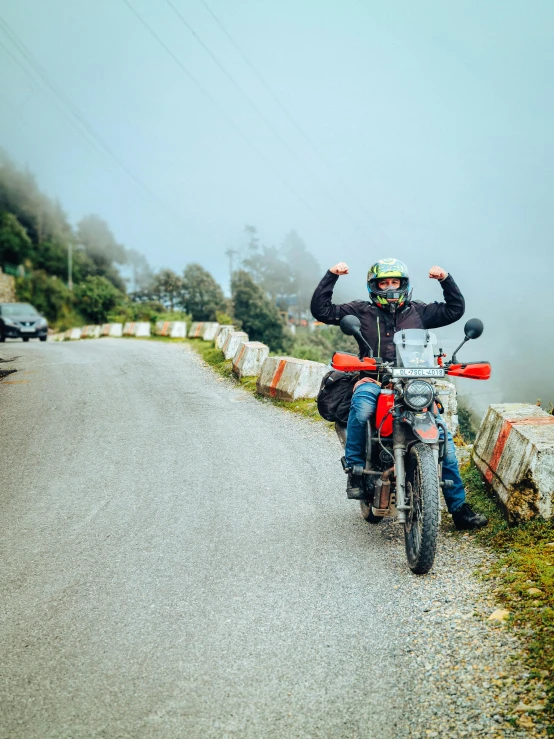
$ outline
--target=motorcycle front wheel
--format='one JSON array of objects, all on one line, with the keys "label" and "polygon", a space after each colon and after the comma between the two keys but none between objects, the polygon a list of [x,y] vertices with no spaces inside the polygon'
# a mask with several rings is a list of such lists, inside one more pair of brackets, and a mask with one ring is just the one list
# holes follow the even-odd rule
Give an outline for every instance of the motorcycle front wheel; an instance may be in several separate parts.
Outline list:
[{"label": "motorcycle front wheel", "polygon": [[406,521],[404,525],[406,553],[410,569],[416,574],[427,574],[433,566],[437,543],[439,520],[439,500],[440,488],[437,465],[433,451],[428,445],[421,443],[416,443],[410,450],[406,458],[406,504],[410,506],[410,511],[406,511]]},{"label": "motorcycle front wheel", "polygon": [[377,516],[373,514],[370,501],[360,501],[361,515],[364,520],[370,523],[374,524],[378,524],[383,520],[383,516]]}]

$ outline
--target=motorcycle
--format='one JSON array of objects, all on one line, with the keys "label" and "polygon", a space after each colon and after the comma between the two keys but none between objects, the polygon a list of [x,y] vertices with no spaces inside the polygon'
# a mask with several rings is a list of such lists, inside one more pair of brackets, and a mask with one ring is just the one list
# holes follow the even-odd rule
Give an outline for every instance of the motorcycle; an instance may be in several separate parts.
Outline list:
[{"label": "motorcycle", "polygon": [[[480,380],[490,379],[491,367],[487,361],[458,363],[457,354],[468,340],[478,338],[482,333],[484,324],[478,319],[469,319],[464,328],[465,338],[447,362],[441,348],[436,355],[437,337],[433,332],[423,329],[405,329],[395,333],[396,362],[386,362],[373,355],[373,351],[361,334],[361,325],[357,316],[346,316],[339,322],[342,332],[354,337],[360,349],[360,356],[336,351],[330,365],[336,370],[351,373],[378,373],[381,383],[375,417],[367,425],[365,466],[346,467],[344,456],[342,460],[344,471],[363,476],[365,498],[360,501],[363,519],[371,523],[379,523],[386,517],[395,519],[404,526],[406,556],[410,569],[416,574],[428,574],[434,562],[440,519],[440,488],[451,486],[453,481],[442,481],[442,461],[446,453],[447,427],[441,416],[443,409],[435,383],[438,379],[451,376]],[[336,422],[335,429],[344,448],[346,441],[346,426]]]}]

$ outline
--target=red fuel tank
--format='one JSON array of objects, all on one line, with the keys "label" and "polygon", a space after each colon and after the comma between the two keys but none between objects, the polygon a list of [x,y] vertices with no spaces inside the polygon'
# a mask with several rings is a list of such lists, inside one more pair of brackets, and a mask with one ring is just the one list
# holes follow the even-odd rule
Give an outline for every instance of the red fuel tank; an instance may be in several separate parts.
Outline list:
[{"label": "red fuel tank", "polygon": [[375,421],[375,427],[377,431],[381,426],[381,436],[383,437],[392,435],[393,429],[393,422],[392,415],[388,412],[394,407],[394,391],[389,389],[382,389],[379,395],[377,405]]}]

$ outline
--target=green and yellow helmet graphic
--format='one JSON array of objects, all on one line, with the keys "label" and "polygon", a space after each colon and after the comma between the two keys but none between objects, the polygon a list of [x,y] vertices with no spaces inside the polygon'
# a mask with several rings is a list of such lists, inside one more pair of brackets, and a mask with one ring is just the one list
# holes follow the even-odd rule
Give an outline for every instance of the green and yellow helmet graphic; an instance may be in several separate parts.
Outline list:
[{"label": "green and yellow helmet graphic", "polygon": [[[367,279],[367,284],[370,300],[376,305],[383,308],[390,307],[392,303],[399,308],[405,305],[410,297],[410,289],[408,269],[404,263],[397,259],[393,258],[386,258],[378,261],[370,267]],[[400,287],[396,290],[380,290],[378,284],[382,280],[388,278],[398,278],[400,281]]]},{"label": "green and yellow helmet graphic", "polygon": [[393,277],[409,279],[408,269],[404,263],[399,260],[392,258],[386,258],[378,261],[370,267],[367,278],[368,285],[372,279],[378,281],[380,280]]}]

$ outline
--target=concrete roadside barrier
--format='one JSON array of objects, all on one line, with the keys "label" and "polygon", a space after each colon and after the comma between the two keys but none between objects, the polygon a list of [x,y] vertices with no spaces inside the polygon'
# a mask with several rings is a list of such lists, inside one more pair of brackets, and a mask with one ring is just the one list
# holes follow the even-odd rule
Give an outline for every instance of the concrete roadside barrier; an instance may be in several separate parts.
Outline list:
[{"label": "concrete roadside barrier", "polygon": [[155,335],[164,336],[169,336],[172,324],[172,322],[168,321],[157,321],[155,325]]},{"label": "concrete roadside barrier", "polygon": [[170,332],[169,334],[170,338],[186,338],[187,332],[187,326],[186,322],[182,321],[175,321],[171,323]]},{"label": "concrete roadside barrier", "polygon": [[260,373],[263,362],[269,356],[269,347],[261,342],[251,342],[247,341],[239,345],[239,347],[233,359],[233,371],[239,378],[246,377],[257,377]]},{"label": "concrete roadside barrier", "polygon": [[218,349],[222,349],[223,346],[227,337],[231,332],[235,331],[235,327],[232,325],[221,325],[218,333],[215,339],[215,347]]},{"label": "concrete roadside barrier", "polygon": [[91,338],[95,339],[100,337],[101,335],[101,326],[99,325],[92,325],[90,328],[89,334],[89,338]]},{"label": "concrete roadside barrier", "polygon": [[126,336],[133,336],[135,332],[135,323],[133,322],[126,322],[123,327],[123,335]]},{"label": "concrete roadside barrier", "polygon": [[110,331],[111,324],[107,323],[101,325],[101,336],[108,336]]},{"label": "concrete roadside barrier", "polygon": [[81,327],[78,327],[70,329],[66,332],[66,337],[70,340],[80,340],[82,335],[82,332],[83,328]]},{"label": "concrete roadside barrier", "polygon": [[257,391],[262,395],[289,401],[305,398],[315,398],[319,391],[322,379],[328,370],[327,366],[321,363],[289,357],[267,357],[263,363],[257,383]]},{"label": "concrete roadside barrier", "polygon": [[490,405],[482,422],[473,449],[473,458],[476,465],[496,493],[504,508],[509,522],[519,522],[538,516],[546,519],[554,516],[554,417],[535,405],[514,403]]},{"label": "concrete roadside barrier", "polygon": [[134,337],[150,337],[151,333],[151,326],[150,322],[138,322],[135,324]]},{"label": "concrete roadside barrier", "polygon": [[191,325],[188,336],[190,338],[201,338],[203,334],[204,327],[204,323],[200,322],[193,322]]},{"label": "concrete roadside barrier", "polygon": [[234,331],[229,334],[222,348],[225,359],[233,359],[238,349],[239,345],[249,341],[249,336],[244,332],[240,332]]},{"label": "concrete roadside barrier", "polygon": [[220,328],[220,324],[216,322],[207,322],[203,324],[204,328],[202,335],[203,341],[213,341],[216,337]]},{"label": "concrete roadside barrier", "polygon": [[108,335],[109,337],[118,338],[122,337],[122,333],[123,325],[120,323],[112,323],[114,324],[109,324],[109,330]]},{"label": "concrete roadside barrier", "polygon": [[81,328],[81,337],[79,338],[87,338],[89,337],[89,333],[92,327],[92,326],[87,325]]},{"label": "concrete roadside barrier", "polygon": [[445,422],[448,429],[454,437],[458,430],[458,407],[456,390],[456,386],[451,382],[443,380],[436,380],[434,384],[438,393],[439,399],[444,408],[444,412],[441,417]]}]

